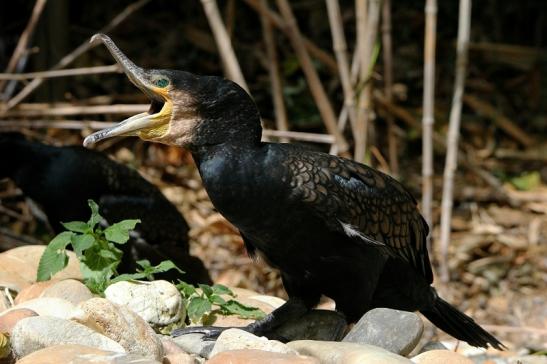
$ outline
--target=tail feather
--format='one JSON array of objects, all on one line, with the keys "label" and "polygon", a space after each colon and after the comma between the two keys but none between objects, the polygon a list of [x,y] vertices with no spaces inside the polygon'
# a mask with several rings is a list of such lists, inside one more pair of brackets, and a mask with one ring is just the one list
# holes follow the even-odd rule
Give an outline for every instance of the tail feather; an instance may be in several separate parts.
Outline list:
[{"label": "tail feather", "polygon": [[506,347],[492,335],[478,325],[473,319],[461,312],[441,298],[437,296],[435,300],[432,308],[420,311],[424,316],[436,326],[457,339],[464,341],[473,346],[487,348],[489,344],[498,350],[502,350]]}]

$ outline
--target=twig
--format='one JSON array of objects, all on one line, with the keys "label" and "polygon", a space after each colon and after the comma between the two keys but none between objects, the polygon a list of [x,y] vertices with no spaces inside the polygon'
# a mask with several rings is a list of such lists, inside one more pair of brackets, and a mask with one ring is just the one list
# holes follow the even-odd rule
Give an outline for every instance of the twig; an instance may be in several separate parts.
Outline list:
[{"label": "twig", "polygon": [[[340,78],[344,94],[344,106],[349,118],[354,139],[356,134],[356,126],[355,103],[354,101],[355,97],[350,75],[349,64],[347,54],[347,47],[344,33],[341,13],[338,0],[326,0],[327,7],[331,31],[332,35],[333,47],[337,61]],[[338,123],[340,130],[343,131],[341,123]]]},{"label": "twig", "polygon": [[370,150],[372,155],[376,158],[380,165],[380,169],[387,173],[389,170],[389,164],[376,146],[371,146]]},{"label": "twig", "polygon": [[454,91],[449,121],[449,129],[447,139],[447,150],[443,181],[443,188],[441,212],[440,246],[441,260],[441,278],[444,282],[448,282],[449,278],[448,255],[448,248],[450,236],[450,225],[452,213],[453,199],[454,174],[457,166],[458,146],[462,101],[466,74],[467,58],[470,29],[471,15],[471,0],[460,0],[456,63]]},{"label": "twig", "polygon": [[250,92],[238,62],[229,37],[219,12],[216,0],[201,0],[205,13],[212,31],[228,78],[237,83],[248,92]]},{"label": "twig", "polygon": [[[338,75],[338,67],[336,61],[331,55],[320,48],[302,34],[302,38],[304,45],[309,53],[315,58],[325,65],[332,75]],[[260,0],[244,0],[248,5],[256,11],[267,17],[272,23],[276,27],[286,34],[289,33],[288,27],[281,15],[268,8],[263,8],[260,4]]]},{"label": "twig", "polygon": [[85,75],[98,74],[122,72],[119,65],[115,64],[115,65],[104,66],[86,67],[62,70],[57,70],[37,72],[24,73],[20,74],[6,73],[0,73],[0,80],[26,80],[36,78],[51,78],[72,76]]},{"label": "twig", "polygon": [[[393,79],[392,48],[391,25],[391,0],[384,0],[382,6],[382,36],[383,52],[384,74],[384,91],[387,101],[391,103],[393,98],[392,91]],[[397,144],[397,136],[395,130],[395,123],[392,115],[388,113],[386,117],[388,138],[388,154],[390,170],[392,175],[397,176],[399,175]]]},{"label": "twig", "polygon": [[324,123],[329,133],[334,136],[339,153],[345,153],[348,149],[348,145],[344,137],[337,127],[337,121],[331,104],[329,100],[313,65],[310,57],[304,45],[302,37],[291,8],[287,0],[277,0],[278,6],[282,14],[288,29],[287,34],[299,60],[311,91]]},{"label": "twig", "polygon": [[514,122],[505,116],[489,103],[472,95],[463,95],[463,100],[468,106],[472,108],[478,113],[493,120],[495,124],[523,146],[528,147],[536,144],[536,140],[527,134]]},{"label": "twig", "polygon": [[[263,32],[263,37],[266,48],[268,61],[268,67],[271,85],[271,89],[275,113],[276,125],[277,129],[283,131],[289,130],[286,110],[283,97],[283,92],[276,48],[270,20],[261,11],[261,21]],[[261,0],[261,6],[266,9],[267,6],[267,0]],[[280,142],[287,142],[287,138],[282,138]]]},{"label": "twig", "polygon": [[[102,33],[108,33],[125,20],[126,18],[149,2],[151,0],[140,0],[129,5],[115,17],[104,27],[98,32]],[[50,70],[58,70],[66,67],[82,54],[88,50],[98,45],[98,43],[91,43],[86,39],[83,43],[61,59],[58,63],[53,66]],[[16,95],[7,102],[3,111],[4,113],[18,104],[43,83],[44,79],[42,78],[36,78],[28,84]]]},{"label": "twig", "polygon": [[45,105],[44,109],[36,108],[25,110],[20,110],[16,109],[10,111],[4,116],[9,117],[32,117],[55,116],[81,115],[100,114],[134,114],[148,110],[150,106],[149,104],[126,104],[79,106],[70,106],[56,107],[46,106],[49,104],[43,104]]},{"label": "twig", "polygon": [[[36,26],[41,15],[47,0],[36,0],[31,16],[27,25],[21,34],[15,49],[11,57],[5,70],[5,73],[12,73],[15,69],[19,60],[26,50],[28,46],[29,41],[33,34]],[[6,80],[0,80],[0,91],[4,90],[4,87]]]},{"label": "twig", "polygon": [[[116,125],[117,123],[113,122],[73,120],[59,120],[44,119],[40,120],[0,120],[0,130],[19,130],[23,128],[33,128],[37,129],[46,128],[52,128],[72,130],[98,130]],[[329,134],[308,133],[304,132],[286,131],[263,129],[263,136],[268,137],[273,137],[312,142],[328,144],[334,143],[334,137]]]},{"label": "twig", "polygon": [[[433,188],[433,145],[432,138],[434,122],[435,73],[436,24],[437,12],[437,5],[436,0],[427,0],[425,8],[426,25],[425,30],[424,53],[424,78],[423,101],[423,117],[422,122],[423,126],[422,151],[422,212],[425,219],[431,230],[433,225],[432,212]],[[427,238],[427,247],[431,255],[432,249],[432,234],[430,233]]]}]

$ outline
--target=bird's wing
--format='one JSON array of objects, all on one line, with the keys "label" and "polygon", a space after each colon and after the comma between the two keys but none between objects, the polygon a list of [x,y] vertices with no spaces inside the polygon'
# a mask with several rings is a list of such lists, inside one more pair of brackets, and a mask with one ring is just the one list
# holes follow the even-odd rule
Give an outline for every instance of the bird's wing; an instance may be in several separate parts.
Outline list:
[{"label": "bird's wing", "polygon": [[311,209],[311,212],[320,217],[331,230],[339,232],[358,242],[383,249],[387,254],[404,260],[411,265],[431,283],[433,279],[426,244],[428,226],[418,211],[416,201],[408,191],[396,180],[371,168],[353,161],[325,154],[324,153],[295,153],[286,159],[293,198],[298,199]]}]

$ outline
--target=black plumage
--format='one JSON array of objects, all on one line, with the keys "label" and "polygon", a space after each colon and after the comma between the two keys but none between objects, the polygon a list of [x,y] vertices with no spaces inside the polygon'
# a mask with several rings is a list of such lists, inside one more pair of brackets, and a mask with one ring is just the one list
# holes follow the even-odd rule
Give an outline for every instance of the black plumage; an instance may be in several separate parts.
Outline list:
[{"label": "black plumage", "polygon": [[[418,210],[414,198],[394,179],[365,165],[346,159],[301,148],[293,145],[261,142],[261,128],[258,110],[250,96],[235,83],[218,77],[198,76],[184,72],[165,70],[146,70],[136,66],[105,35],[96,35],[102,40],[134,84],[152,98],[152,111],[130,118],[116,126],[96,133],[86,138],[85,146],[114,135],[138,135],[141,139],[189,148],[192,153],[207,191],[215,207],[238,228],[251,255],[258,254],[280,271],[290,300],[264,319],[248,326],[247,330],[258,334],[273,335],[276,327],[301,315],[315,306],[323,294],[336,301],[336,308],[353,323],[371,308],[384,307],[421,312],[440,328],[455,337],[476,346],[501,348],[502,344],[468,317],[441,299],[431,285],[433,276],[425,242],[429,229]],[[200,332],[218,333],[222,328],[189,328],[176,333]]]},{"label": "black plumage", "polygon": [[182,278],[193,283],[211,283],[210,277],[201,260],[189,254],[188,235],[188,225],[175,206],[170,203],[157,188],[140,176],[138,172],[114,161],[100,153],[77,146],[54,147],[25,139],[23,135],[16,133],[1,133],[0,138],[0,155],[5,156],[0,163],[0,178],[10,177],[24,194],[39,204],[48,218],[53,230],[57,233],[65,230],[60,222],[79,220],[87,221],[90,215],[87,199],[92,199],[100,205],[100,212],[108,223],[114,223],[124,219],[142,219],[136,230],[141,238],[131,239],[130,243],[121,247],[125,252],[119,270],[126,272],[135,272],[137,259],[148,259],[153,264],[157,264],[163,260],[171,259],[185,271],[186,275],[182,276],[174,271],[161,274],[157,277],[169,279]]}]

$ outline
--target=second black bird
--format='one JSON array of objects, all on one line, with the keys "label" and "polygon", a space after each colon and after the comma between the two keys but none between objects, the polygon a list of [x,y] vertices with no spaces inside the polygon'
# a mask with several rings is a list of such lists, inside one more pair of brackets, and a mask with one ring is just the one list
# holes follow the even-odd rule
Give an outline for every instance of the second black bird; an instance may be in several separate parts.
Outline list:
[{"label": "second black bird", "polygon": [[55,233],[65,231],[60,222],[79,220],[86,221],[90,213],[87,200],[92,199],[99,203],[101,215],[111,224],[125,219],[140,219],[141,223],[136,227],[142,239],[133,239],[124,247],[125,253],[119,269],[125,272],[135,272],[137,259],[149,259],[153,265],[169,259],[177,264],[187,273],[184,277],[173,272],[163,273],[157,277],[168,279],[182,278],[191,283],[210,283],[211,279],[201,260],[189,254],[188,233],[188,225],[174,205],[169,202],[157,188],[140,176],[138,172],[111,160],[103,154],[77,146],[55,147],[27,140],[21,133],[0,133],[0,155],[4,156],[0,162],[0,178],[10,177],[24,194],[39,204],[44,211]]}]

